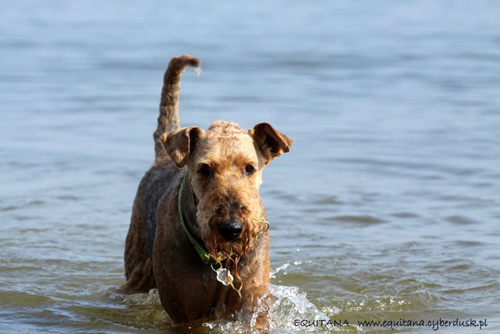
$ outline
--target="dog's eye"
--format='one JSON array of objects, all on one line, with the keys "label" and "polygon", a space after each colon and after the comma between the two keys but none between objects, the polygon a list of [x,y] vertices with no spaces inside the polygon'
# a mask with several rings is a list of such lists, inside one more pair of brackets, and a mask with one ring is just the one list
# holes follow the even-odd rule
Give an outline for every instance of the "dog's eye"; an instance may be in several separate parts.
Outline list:
[{"label": "dog's eye", "polygon": [[253,166],[249,164],[250,165],[246,165],[245,170],[245,174],[247,175],[251,175],[253,174],[255,170]]},{"label": "dog's eye", "polygon": [[202,164],[198,169],[198,173],[205,178],[209,178],[213,175],[213,171],[211,167],[207,164]]}]

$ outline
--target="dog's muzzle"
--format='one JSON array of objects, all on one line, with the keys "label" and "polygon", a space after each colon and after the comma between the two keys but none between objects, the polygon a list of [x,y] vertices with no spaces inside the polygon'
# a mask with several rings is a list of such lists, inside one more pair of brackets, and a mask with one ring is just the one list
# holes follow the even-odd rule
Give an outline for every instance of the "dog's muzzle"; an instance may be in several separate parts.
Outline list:
[{"label": "dog's muzzle", "polygon": [[229,241],[233,241],[237,240],[240,236],[243,230],[243,226],[240,222],[233,219],[222,222],[219,226],[219,229],[218,227],[220,233],[225,239]]}]

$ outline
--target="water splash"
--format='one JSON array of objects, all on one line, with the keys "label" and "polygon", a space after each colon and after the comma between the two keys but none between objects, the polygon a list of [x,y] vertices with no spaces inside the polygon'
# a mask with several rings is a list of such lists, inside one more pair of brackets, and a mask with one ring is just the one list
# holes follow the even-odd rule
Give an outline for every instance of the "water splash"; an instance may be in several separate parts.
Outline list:
[{"label": "water splash", "polygon": [[[306,319],[311,322],[318,321],[327,321],[330,317],[319,309],[311,302],[307,298],[306,293],[300,292],[298,288],[293,286],[282,286],[270,284],[265,295],[258,300],[258,310],[253,315],[249,325],[241,322],[230,322],[226,320],[220,320],[204,323],[203,326],[209,328],[211,333],[224,333],[228,332],[237,333],[260,332],[255,327],[259,316],[266,313],[269,323],[269,331],[275,333],[287,333],[316,332],[319,328],[316,326],[296,326],[295,321]],[[331,331],[338,331],[337,327],[321,327],[322,330]],[[339,310],[329,310],[335,313]]]},{"label": "water splash", "polygon": [[276,274],[277,274],[282,271],[283,271],[286,276],[286,270],[290,265],[289,263],[286,263],[273,270],[271,270],[270,277],[272,279],[276,278]]},{"label": "water splash", "polygon": [[[270,305],[259,310],[252,320],[254,324],[259,312],[267,311],[271,330],[282,329],[287,329],[293,331],[297,331],[298,327],[293,323],[297,320],[307,319],[308,320],[327,320],[329,317],[308,300],[306,293],[300,292],[298,288],[293,286],[281,286],[270,284],[267,293],[261,300],[270,297],[273,301]],[[301,331],[309,332],[317,330],[317,328],[311,327],[300,327]]]}]

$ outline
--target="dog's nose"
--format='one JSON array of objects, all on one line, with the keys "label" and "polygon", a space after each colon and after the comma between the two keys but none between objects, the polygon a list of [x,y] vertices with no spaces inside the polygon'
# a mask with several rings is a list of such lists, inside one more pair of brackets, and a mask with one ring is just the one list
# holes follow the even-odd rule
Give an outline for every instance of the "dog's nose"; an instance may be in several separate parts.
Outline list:
[{"label": "dog's nose", "polygon": [[219,231],[222,236],[227,240],[229,241],[233,241],[237,239],[241,235],[243,228],[242,224],[238,221],[232,219],[222,222],[219,226]]}]

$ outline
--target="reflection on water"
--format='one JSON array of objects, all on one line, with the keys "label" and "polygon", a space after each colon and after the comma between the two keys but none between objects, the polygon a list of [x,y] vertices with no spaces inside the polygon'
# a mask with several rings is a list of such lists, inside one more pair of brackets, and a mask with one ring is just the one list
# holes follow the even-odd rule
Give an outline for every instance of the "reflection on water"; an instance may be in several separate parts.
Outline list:
[{"label": "reflection on water", "polygon": [[[114,290],[123,283],[123,248],[136,186],[153,159],[152,133],[155,127],[162,74],[169,57],[188,52],[202,59],[203,74],[186,73],[183,78],[181,117],[183,124],[206,127],[214,118],[235,121],[247,128],[265,120],[295,139],[291,153],[279,158],[266,170],[261,191],[271,222],[272,318],[277,333],[328,330],[294,325],[295,318],[365,320],[487,318],[490,332],[500,329],[498,314],[500,261],[499,237],[500,123],[500,71],[500,5],[494,1],[423,1],[386,3],[319,1],[313,6],[296,2],[258,3],[200,2],[193,6],[154,1],[144,4],[100,2],[5,3],[0,11],[0,96],[2,103],[0,119],[0,332],[194,332],[249,331],[245,325],[220,320],[197,328],[172,329],[155,293],[124,296]],[[331,331],[356,332],[362,329],[347,325]],[[420,331],[414,327],[386,333]],[[455,333],[455,328],[441,328],[440,332]],[[377,328],[364,327],[362,332],[377,332]]]}]

